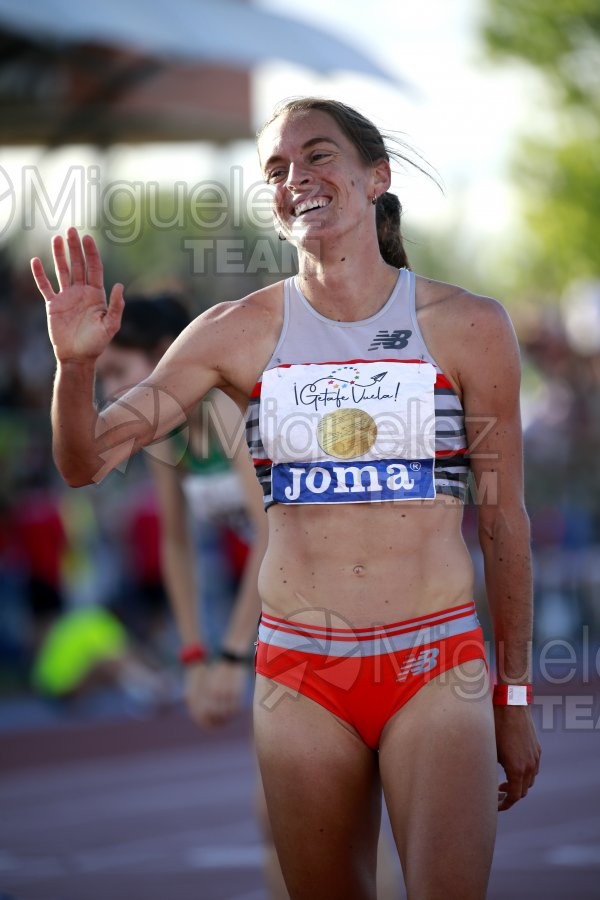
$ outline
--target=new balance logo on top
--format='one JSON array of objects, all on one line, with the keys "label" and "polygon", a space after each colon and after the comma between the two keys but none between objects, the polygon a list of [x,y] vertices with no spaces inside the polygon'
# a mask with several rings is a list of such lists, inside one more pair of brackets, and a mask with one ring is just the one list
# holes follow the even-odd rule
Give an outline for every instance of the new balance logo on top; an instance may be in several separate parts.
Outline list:
[{"label": "new balance logo on top", "polygon": [[406,680],[409,675],[417,675],[431,670],[437,665],[439,653],[439,648],[430,648],[420,652],[415,656],[410,656],[402,665],[396,677],[397,682]]},{"label": "new balance logo on top", "polygon": [[407,347],[408,339],[412,336],[412,331],[398,329],[391,332],[388,330],[380,330],[376,335],[368,349],[373,350],[380,348],[390,350],[398,350]]}]

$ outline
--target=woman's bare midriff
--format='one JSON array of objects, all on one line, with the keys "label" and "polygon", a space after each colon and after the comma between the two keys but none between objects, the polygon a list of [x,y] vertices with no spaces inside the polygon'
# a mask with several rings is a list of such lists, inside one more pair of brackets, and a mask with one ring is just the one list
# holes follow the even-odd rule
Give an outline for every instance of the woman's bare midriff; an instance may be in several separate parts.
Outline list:
[{"label": "woman's bare midriff", "polygon": [[269,545],[260,571],[259,588],[265,611],[280,617],[294,616],[296,620],[322,625],[324,608],[336,613],[351,627],[363,627],[400,621],[466,603],[473,599],[473,566],[461,533],[462,505],[449,496],[439,495],[435,501],[361,504],[310,506],[277,505],[268,509]]}]

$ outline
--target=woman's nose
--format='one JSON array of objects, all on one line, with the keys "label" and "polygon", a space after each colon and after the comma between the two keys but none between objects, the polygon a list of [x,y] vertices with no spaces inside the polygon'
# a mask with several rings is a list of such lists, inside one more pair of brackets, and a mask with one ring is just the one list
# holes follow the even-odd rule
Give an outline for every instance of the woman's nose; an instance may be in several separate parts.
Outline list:
[{"label": "woman's nose", "polygon": [[286,181],[286,186],[290,191],[305,184],[309,181],[310,177],[309,173],[303,165],[298,163],[292,163],[288,170]]}]

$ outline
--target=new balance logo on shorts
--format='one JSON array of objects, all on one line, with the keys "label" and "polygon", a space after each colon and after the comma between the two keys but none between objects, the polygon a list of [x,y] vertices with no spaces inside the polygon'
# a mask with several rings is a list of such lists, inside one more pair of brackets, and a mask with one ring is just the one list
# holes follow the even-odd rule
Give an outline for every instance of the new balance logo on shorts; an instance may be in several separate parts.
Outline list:
[{"label": "new balance logo on shorts", "polygon": [[368,349],[369,351],[374,350],[380,347],[387,350],[397,350],[405,348],[408,343],[408,339],[412,336],[412,331],[398,329],[391,332],[388,330],[381,330],[377,333]]},{"label": "new balance logo on shorts", "polygon": [[421,651],[415,656],[408,657],[402,665],[396,677],[396,681],[405,681],[409,675],[415,675],[430,671],[437,665],[439,653],[439,648],[430,648]]}]

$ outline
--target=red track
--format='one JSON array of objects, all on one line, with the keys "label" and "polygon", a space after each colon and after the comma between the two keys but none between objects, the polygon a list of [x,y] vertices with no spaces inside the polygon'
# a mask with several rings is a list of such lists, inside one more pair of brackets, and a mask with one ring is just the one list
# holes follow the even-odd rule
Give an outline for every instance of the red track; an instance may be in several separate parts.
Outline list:
[{"label": "red track", "polygon": [[[146,719],[109,721],[6,733],[0,742],[0,900],[226,900],[265,900],[261,871],[260,839],[253,815],[254,766],[247,718],[208,735],[195,729],[180,710]],[[558,706],[553,714],[537,709],[543,748],[543,771],[528,799],[501,816],[489,900],[582,900],[600,897],[600,731],[598,703],[588,684],[576,697],[591,697],[593,701],[577,699],[568,714]]]}]

